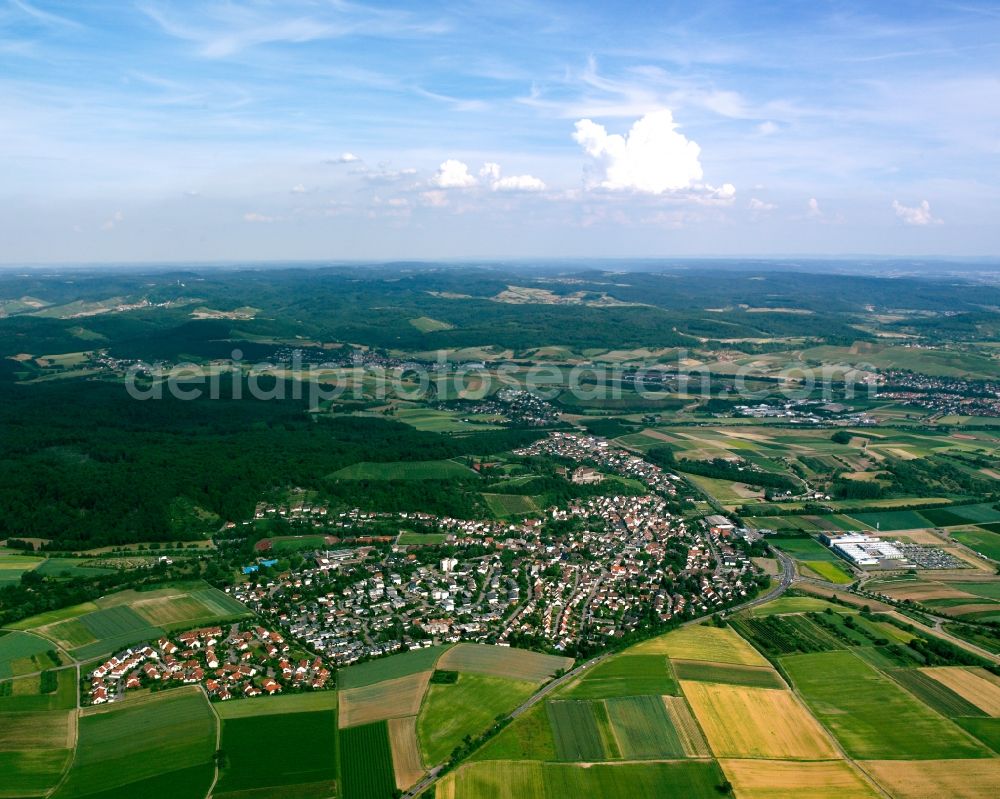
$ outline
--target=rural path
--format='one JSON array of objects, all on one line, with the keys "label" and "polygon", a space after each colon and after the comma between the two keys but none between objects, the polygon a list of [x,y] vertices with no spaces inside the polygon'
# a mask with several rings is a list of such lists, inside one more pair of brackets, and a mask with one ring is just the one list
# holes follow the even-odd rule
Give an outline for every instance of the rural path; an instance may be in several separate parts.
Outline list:
[{"label": "rural path", "polygon": [[[512,721],[526,712],[558,688],[575,679],[588,669],[615,655],[617,651],[610,651],[597,656],[575,667],[561,676],[547,683],[504,718],[505,723]],[[792,584],[795,578],[794,563],[791,558],[783,553],[779,553],[778,558],[782,571],[778,581],[768,592],[724,610],[728,614],[769,602],[781,596]],[[418,796],[436,781],[444,768],[444,763],[429,770],[423,778],[406,792],[402,794],[402,799],[412,799]],[[712,615],[715,611],[685,621],[682,626],[688,626],[700,623]]]},{"label": "rural path", "polygon": [[[202,693],[208,703],[215,721],[216,733],[215,752],[218,753],[221,749],[222,722],[217,710],[212,703],[203,684],[199,684]],[[219,759],[213,756],[214,766],[213,780],[206,794],[206,799],[211,799],[220,775]]]}]

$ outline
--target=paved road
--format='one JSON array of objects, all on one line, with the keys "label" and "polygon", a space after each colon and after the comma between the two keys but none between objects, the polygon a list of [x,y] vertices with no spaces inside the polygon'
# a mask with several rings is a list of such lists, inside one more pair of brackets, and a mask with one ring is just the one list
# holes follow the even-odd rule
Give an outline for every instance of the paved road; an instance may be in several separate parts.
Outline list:
[{"label": "paved road", "polygon": [[[545,685],[523,703],[508,714],[506,720],[511,721],[527,711],[555,690],[616,653],[612,651],[604,653],[581,664]],[[782,595],[792,584],[795,579],[794,561],[784,553],[778,552],[777,557],[782,570],[778,583],[766,593],[738,605],[727,608],[725,612],[729,614],[771,601]],[[407,792],[403,794],[404,799],[410,799],[417,796],[437,780],[443,766],[437,766],[429,771],[427,775]],[[713,614],[707,614],[687,621],[681,626],[687,626],[700,623]]]}]

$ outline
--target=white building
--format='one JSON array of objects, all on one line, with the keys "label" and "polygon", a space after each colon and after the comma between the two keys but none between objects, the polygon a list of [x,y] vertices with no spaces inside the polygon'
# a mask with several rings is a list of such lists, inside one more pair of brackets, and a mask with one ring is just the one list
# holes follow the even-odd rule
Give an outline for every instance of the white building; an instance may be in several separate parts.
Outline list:
[{"label": "white building", "polygon": [[893,544],[875,537],[859,534],[847,534],[829,538],[830,547],[859,566],[874,566],[885,560],[905,560],[904,554]]}]

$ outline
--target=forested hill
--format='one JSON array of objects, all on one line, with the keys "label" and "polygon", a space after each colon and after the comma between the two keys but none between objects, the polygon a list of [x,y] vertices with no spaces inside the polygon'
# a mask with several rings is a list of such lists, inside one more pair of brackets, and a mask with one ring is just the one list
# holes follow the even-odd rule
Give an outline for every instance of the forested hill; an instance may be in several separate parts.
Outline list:
[{"label": "forested hill", "polygon": [[219,399],[135,401],[120,384],[71,381],[26,386],[0,382],[0,537],[42,537],[71,548],[139,541],[165,541],[203,537],[223,521],[247,518],[268,491],[295,486],[318,489],[342,503],[387,504],[402,509],[467,515],[472,509],[464,492],[424,482],[394,482],[390,485],[339,483],[328,476],[353,462],[431,460],[467,454],[487,455],[522,445],[542,434],[520,430],[491,430],[456,436],[420,431],[399,422],[377,417],[324,417],[306,413],[305,402]]}]

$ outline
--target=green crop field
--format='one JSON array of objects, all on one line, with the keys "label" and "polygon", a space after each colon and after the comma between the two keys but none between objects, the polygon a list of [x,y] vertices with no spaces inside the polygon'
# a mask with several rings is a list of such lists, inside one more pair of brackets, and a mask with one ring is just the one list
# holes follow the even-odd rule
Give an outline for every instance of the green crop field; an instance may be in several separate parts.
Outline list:
[{"label": "green crop field", "polygon": [[556,759],[555,743],[545,703],[537,703],[525,713],[518,717],[472,756],[472,760],[531,760],[552,761]]},{"label": "green crop field", "polygon": [[544,797],[548,799],[580,799],[587,797],[606,799],[636,799],[640,797],[683,797],[687,799],[715,799],[725,794],[720,788],[726,780],[715,762],[640,763],[576,765],[561,763],[490,761],[471,763],[445,777],[437,792],[438,799],[525,799],[529,797]]},{"label": "green crop field", "polygon": [[891,531],[926,528],[934,525],[925,518],[920,512],[913,510],[900,510],[896,511],[887,509],[883,511],[852,513],[851,516],[857,520],[871,527],[884,531]]},{"label": "green crop field", "polygon": [[224,720],[266,715],[276,715],[337,709],[338,703],[338,695],[336,691],[326,690],[306,693],[293,693],[244,699],[237,699],[214,704],[215,712]]},{"label": "green crop field", "polygon": [[9,555],[4,552],[0,552],[0,587],[16,584],[20,581],[21,575],[28,571],[36,570],[44,563],[43,559],[25,555]]},{"label": "green crop field", "polygon": [[916,669],[893,669],[887,673],[912,694],[937,712],[949,718],[987,716],[985,712],[946,686],[924,673]]},{"label": "green crop field", "polygon": [[752,616],[764,616],[791,613],[799,613],[811,611],[821,612],[830,609],[841,612],[850,612],[844,608],[817,597],[805,596],[791,596],[785,595],[775,600],[754,608],[750,611]]},{"label": "green crop field", "polygon": [[230,792],[280,786],[286,795],[303,795],[307,793],[334,794],[337,775],[337,724],[335,711],[323,710],[229,719],[223,723],[222,748],[226,755],[226,763],[214,792],[215,797]]},{"label": "green crop field", "polygon": [[473,478],[478,476],[476,472],[466,466],[450,460],[436,460],[432,461],[405,461],[380,463],[376,462],[360,462],[339,470],[331,475],[334,479],[355,480],[441,480],[459,477]]},{"label": "green crop field", "polygon": [[396,788],[387,722],[381,721],[340,730],[341,783],[343,799],[390,799]]},{"label": "green crop field", "polygon": [[496,717],[513,709],[533,693],[537,685],[533,682],[507,679],[479,674],[461,673],[456,684],[431,684],[417,718],[417,732],[425,765],[436,764],[446,760],[467,734],[475,737],[490,727]]},{"label": "green crop field", "polygon": [[672,663],[677,679],[694,681],[711,682],[754,687],[782,689],[786,687],[777,672],[769,667],[740,666],[707,662],[675,660]]},{"label": "green crop field", "polygon": [[86,613],[93,612],[99,609],[95,602],[86,602],[81,604],[47,612],[21,620],[10,625],[10,629],[23,630],[32,629],[79,617]]},{"label": "green crop field", "polygon": [[49,668],[55,665],[46,653],[53,649],[52,643],[32,634],[21,632],[10,632],[5,634],[0,634],[0,678],[6,678]]},{"label": "green crop field", "polygon": [[837,557],[832,551],[812,538],[793,538],[789,539],[778,538],[769,539],[769,543],[796,559],[813,562],[824,561],[836,561]]},{"label": "green crop field", "polygon": [[658,696],[635,696],[614,698],[606,700],[607,712],[616,738],[620,745],[622,757],[627,760],[644,759],[674,759],[684,757],[685,752],[680,739],[667,713],[663,700]]},{"label": "green crop field", "polygon": [[573,658],[542,654],[527,650],[510,647],[492,646],[467,643],[459,643],[447,651],[441,658],[437,667],[442,669],[482,674],[540,683],[550,679],[559,669],[566,670],[572,667]]},{"label": "green crop field", "polygon": [[1000,754],[1000,718],[990,718],[971,717],[955,719],[956,723],[995,752]]},{"label": "green crop field", "polygon": [[347,667],[338,672],[338,686],[342,689],[356,688],[425,671],[432,670],[440,657],[449,647],[445,646],[434,646],[414,650]]},{"label": "green crop field", "polygon": [[845,569],[840,563],[829,561],[802,561],[800,565],[805,567],[816,574],[822,579],[834,584],[843,585],[850,584],[855,580],[854,576]]},{"label": "green crop field", "polygon": [[54,787],[69,764],[73,750],[63,749],[37,749],[35,750],[0,751],[0,797],[9,798],[44,795]]},{"label": "green crop field", "polygon": [[957,590],[963,591],[976,596],[987,598],[1000,600],[1000,581],[995,580],[988,582],[977,582],[949,583],[949,586]]},{"label": "green crop field", "polygon": [[597,717],[598,713],[603,715],[603,721],[607,722],[607,712],[602,702],[571,701],[552,701],[546,703],[546,710],[555,743],[555,751],[558,760],[573,762],[589,762],[607,760],[611,755]]},{"label": "green crop field", "polygon": [[960,729],[925,706],[886,677],[850,652],[830,652],[783,657],[780,662],[813,713],[828,727],[850,756],[860,759],[941,759],[985,757],[986,749],[973,741]]},{"label": "green crop field", "polygon": [[667,658],[662,655],[633,655],[625,654],[613,657],[587,670],[581,680],[560,692],[560,697],[579,699],[640,695],[678,695],[678,687],[670,672]]},{"label": "green crop field", "polygon": [[49,558],[39,565],[36,571],[40,574],[52,577],[63,577],[70,578],[98,576],[111,573],[116,570],[109,568],[101,567],[99,560],[75,558]]},{"label": "green crop field", "polygon": [[951,537],[960,543],[974,550],[995,561],[1000,561],[1000,534],[985,530],[980,531],[956,531],[951,533]]},{"label": "green crop field", "polygon": [[74,668],[64,668],[54,672],[56,677],[56,686],[54,691],[47,693],[41,693],[41,675],[24,676],[0,683],[0,713],[70,709],[75,708],[77,703],[77,691],[76,672]]},{"label": "green crop field", "polygon": [[490,510],[499,517],[519,516],[539,513],[539,508],[533,498],[527,495],[511,494],[499,494],[483,493],[482,495]]},{"label": "green crop field", "polygon": [[197,688],[172,690],[86,711],[80,718],[77,751],[67,779],[55,794],[55,799],[73,799],[117,791],[121,794],[131,792],[133,783],[150,780],[168,790],[172,784],[166,775],[190,769],[188,790],[183,794],[171,791],[155,794],[145,785],[144,799],[176,797],[204,797],[212,780],[211,757],[215,750],[216,720],[205,696]]}]

